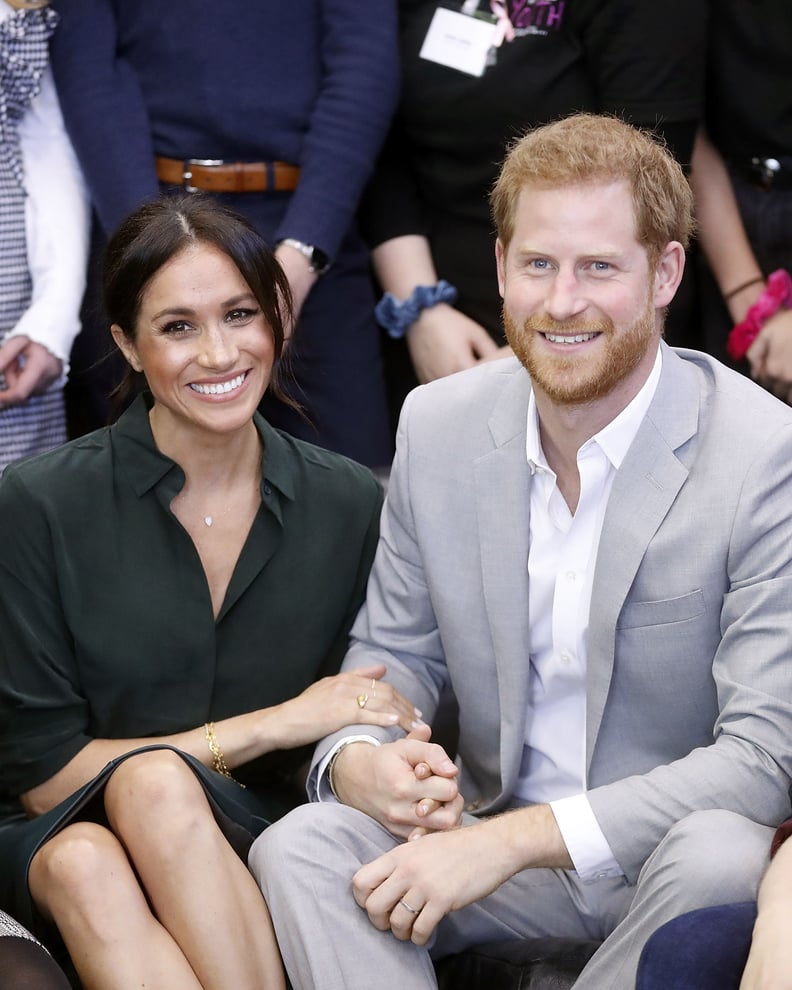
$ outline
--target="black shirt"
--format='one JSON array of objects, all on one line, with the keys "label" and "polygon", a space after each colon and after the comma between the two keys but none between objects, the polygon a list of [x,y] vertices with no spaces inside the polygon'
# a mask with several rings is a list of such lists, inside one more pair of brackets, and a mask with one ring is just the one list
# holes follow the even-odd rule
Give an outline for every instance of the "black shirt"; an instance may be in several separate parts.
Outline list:
[{"label": "black shirt", "polygon": [[[610,112],[663,133],[682,163],[688,163],[703,100],[706,6],[703,0],[555,0],[536,3],[508,0],[517,36],[496,50],[495,62],[478,78],[418,57],[438,0],[399,0],[403,86],[400,108],[361,210],[367,239],[373,244],[407,234],[423,234],[429,237],[439,277],[447,279],[460,290],[458,308],[486,326],[494,335],[500,334],[500,305],[495,274],[494,239],[487,198],[509,143],[529,128],[577,111]],[[490,11],[488,0],[480,0],[480,11]],[[459,11],[461,4],[443,4]]]},{"label": "black shirt", "polygon": [[745,160],[754,157],[792,157],[792,4],[787,0],[719,0],[711,3],[706,119],[710,137],[726,159]]}]

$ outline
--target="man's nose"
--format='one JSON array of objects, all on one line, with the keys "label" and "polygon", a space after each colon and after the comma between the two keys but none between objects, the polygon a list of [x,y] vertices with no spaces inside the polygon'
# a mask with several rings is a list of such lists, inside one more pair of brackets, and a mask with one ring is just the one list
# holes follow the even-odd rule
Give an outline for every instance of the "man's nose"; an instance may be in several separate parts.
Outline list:
[{"label": "man's nose", "polygon": [[586,307],[586,302],[582,296],[580,283],[577,276],[574,272],[561,269],[554,276],[549,286],[545,304],[546,313],[559,322],[567,320],[581,314]]}]

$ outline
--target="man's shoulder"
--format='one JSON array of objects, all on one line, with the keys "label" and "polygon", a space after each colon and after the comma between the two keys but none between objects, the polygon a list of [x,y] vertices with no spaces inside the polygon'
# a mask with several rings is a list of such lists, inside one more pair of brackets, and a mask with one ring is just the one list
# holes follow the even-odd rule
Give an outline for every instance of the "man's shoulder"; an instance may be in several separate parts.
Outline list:
[{"label": "man's shoulder", "polygon": [[428,417],[443,420],[461,417],[465,419],[472,418],[481,421],[506,398],[513,398],[517,408],[524,404],[526,409],[530,388],[530,380],[526,371],[515,357],[480,363],[474,367],[417,387],[407,397],[404,407],[409,416],[419,415],[422,422]]},{"label": "man's shoulder", "polygon": [[775,424],[779,427],[792,423],[792,408],[774,396],[748,377],[730,368],[706,353],[688,349],[672,348],[670,353],[681,362],[682,372],[698,391],[698,398],[704,415],[710,411],[711,426],[737,431],[741,433],[767,429]]}]

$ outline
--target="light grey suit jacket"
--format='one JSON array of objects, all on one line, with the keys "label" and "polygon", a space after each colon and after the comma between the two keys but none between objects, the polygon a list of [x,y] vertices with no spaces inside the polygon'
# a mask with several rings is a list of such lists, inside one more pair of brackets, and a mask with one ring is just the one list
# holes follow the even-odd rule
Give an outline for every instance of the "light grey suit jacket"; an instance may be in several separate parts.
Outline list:
[{"label": "light grey suit jacket", "polygon": [[[749,381],[696,351],[674,351],[663,344],[663,369],[655,397],[614,482],[602,530],[593,584],[587,651],[587,789],[592,808],[616,858],[630,882],[672,824],[697,808],[728,808],[768,825],[787,816],[792,754],[792,411]],[[528,555],[530,474],[525,447],[530,378],[515,359],[487,364],[418,389],[405,402],[379,545],[365,605],[357,621],[345,668],[383,659],[390,679],[432,720],[441,686],[449,679],[460,708],[460,789],[479,815],[492,813],[508,805],[521,764],[529,673]],[[316,749],[319,760],[338,734]]]}]

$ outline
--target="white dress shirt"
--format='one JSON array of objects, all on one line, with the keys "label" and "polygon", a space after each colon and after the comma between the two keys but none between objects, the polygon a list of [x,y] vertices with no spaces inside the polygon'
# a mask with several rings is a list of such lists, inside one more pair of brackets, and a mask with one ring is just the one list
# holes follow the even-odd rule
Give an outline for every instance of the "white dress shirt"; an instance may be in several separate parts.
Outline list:
[{"label": "white dress shirt", "polygon": [[525,745],[519,781],[514,796],[527,803],[549,803],[578,874],[584,879],[622,873],[586,799],[586,646],[593,577],[602,525],[613,481],[651,402],[659,380],[662,362],[660,348],[648,380],[627,407],[608,425],[579,448],[577,458],[581,493],[573,516],[558,487],[555,473],[549,468],[541,445],[537,410],[533,393],[529,401],[526,453],[533,477],[530,500],[529,599],[530,632],[529,677],[529,708],[526,716]]}]

